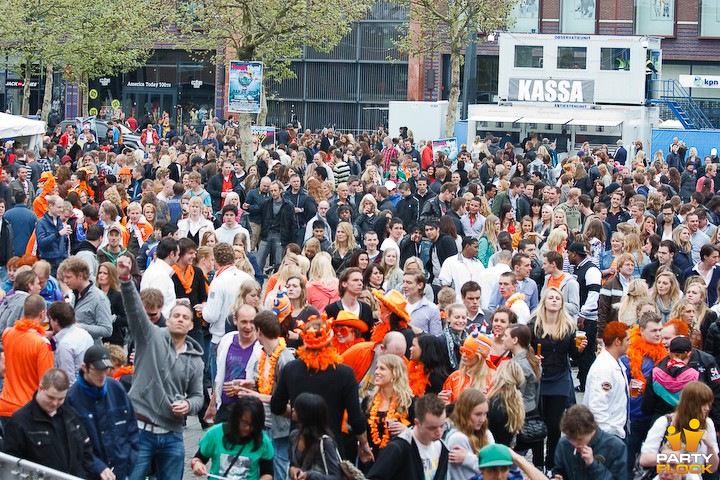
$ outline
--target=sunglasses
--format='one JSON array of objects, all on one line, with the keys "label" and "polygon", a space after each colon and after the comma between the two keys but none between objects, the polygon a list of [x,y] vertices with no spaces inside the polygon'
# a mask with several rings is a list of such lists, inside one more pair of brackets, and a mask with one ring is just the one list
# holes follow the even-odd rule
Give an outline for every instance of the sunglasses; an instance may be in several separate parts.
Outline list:
[{"label": "sunglasses", "polygon": [[335,327],[334,329],[338,335],[343,336],[347,336],[354,330],[350,327],[344,326],[338,326],[340,327]]},{"label": "sunglasses", "polygon": [[460,354],[467,357],[471,357],[475,356],[475,352],[463,346],[459,348]]}]

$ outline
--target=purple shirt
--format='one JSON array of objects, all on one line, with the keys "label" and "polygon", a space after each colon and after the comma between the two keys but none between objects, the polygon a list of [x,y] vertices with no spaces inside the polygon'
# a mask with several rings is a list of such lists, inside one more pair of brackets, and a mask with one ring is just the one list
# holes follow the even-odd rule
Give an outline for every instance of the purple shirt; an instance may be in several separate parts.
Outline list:
[{"label": "purple shirt", "polygon": [[[246,368],[250,358],[254,349],[255,342],[246,348],[240,346],[237,337],[229,347],[226,359],[226,364],[224,382],[229,382],[238,379],[246,379]],[[223,405],[228,405],[236,402],[238,397],[234,396],[230,397],[223,392],[221,395]]]}]

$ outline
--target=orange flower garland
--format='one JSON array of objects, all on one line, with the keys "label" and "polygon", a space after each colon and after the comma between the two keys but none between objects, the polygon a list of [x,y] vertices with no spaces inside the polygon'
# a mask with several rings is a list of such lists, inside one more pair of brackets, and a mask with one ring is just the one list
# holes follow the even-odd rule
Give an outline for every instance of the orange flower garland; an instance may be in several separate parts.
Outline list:
[{"label": "orange flower garland", "polygon": [[[382,402],[382,395],[378,392],[375,396],[369,412],[368,424],[370,429],[372,443],[379,449],[383,448],[390,442],[390,433],[386,425],[382,439],[379,434],[379,426],[380,420],[378,416],[379,409]],[[407,426],[409,425],[406,414],[400,415],[395,412],[397,404],[397,396],[393,396],[385,416],[385,421],[395,419]]]},{"label": "orange flower garland", "polygon": [[298,358],[300,358],[309,370],[322,371],[332,366],[333,368],[343,360],[333,347],[325,348],[321,350],[309,350],[304,347],[299,347],[296,352]]},{"label": "orange flower garland", "polygon": [[264,350],[261,352],[258,367],[258,392],[262,394],[271,394],[274,385],[276,365],[278,359],[281,353],[286,347],[286,342],[284,338],[280,338],[278,344],[271,354],[268,374],[266,379],[264,374],[265,372],[265,363],[267,356],[266,352]]},{"label": "orange flower garland", "polygon": [[426,388],[430,383],[428,377],[425,373],[424,365],[414,360],[409,362],[408,371],[409,383],[414,396],[420,396],[424,395]]}]

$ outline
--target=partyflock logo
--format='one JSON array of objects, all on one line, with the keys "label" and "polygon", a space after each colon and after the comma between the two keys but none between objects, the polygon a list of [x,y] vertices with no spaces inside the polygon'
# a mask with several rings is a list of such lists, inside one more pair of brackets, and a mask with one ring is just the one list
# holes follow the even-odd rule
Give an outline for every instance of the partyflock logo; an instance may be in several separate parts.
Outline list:
[{"label": "partyflock logo", "polygon": [[[691,419],[689,423],[690,429],[685,429],[681,432],[676,432],[676,428],[672,425],[668,426],[667,431],[666,439],[673,452],[668,454],[664,453],[657,454],[656,471],[658,473],[662,472],[686,474],[691,473],[699,474],[706,473],[710,473],[710,460],[712,455],[697,452],[705,430],[698,430],[700,426],[700,421],[696,419]],[[685,438],[683,446],[682,433]]]}]

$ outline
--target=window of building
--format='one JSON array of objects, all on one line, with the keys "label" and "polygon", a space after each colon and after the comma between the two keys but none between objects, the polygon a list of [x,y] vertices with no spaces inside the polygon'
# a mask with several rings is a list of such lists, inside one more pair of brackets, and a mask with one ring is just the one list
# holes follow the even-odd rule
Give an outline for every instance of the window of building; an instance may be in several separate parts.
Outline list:
[{"label": "window of building", "polygon": [[700,15],[700,37],[720,37],[720,5],[714,0],[701,0],[700,4],[701,6]]},{"label": "window of building", "polygon": [[630,69],[630,49],[624,48],[601,48],[601,70],[624,70],[626,71]]},{"label": "window of building", "polygon": [[584,47],[558,47],[557,56],[557,69],[586,69],[587,53],[587,49]]},{"label": "window of building", "polygon": [[675,0],[636,0],[635,21],[635,33],[639,35],[653,35],[671,37],[675,36],[675,13],[676,7]]},{"label": "window of building", "polygon": [[539,29],[539,0],[520,0],[514,4],[508,19],[508,31],[519,33],[537,33]]},{"label": "window of building", "polygon": [[560,29],[562,33],[587,34],[596,34],[596,0],[561,0]]},{"label": "window of building", "polygon": [[514,65],[515,67],[538,68],[543,68],[543,46],[527,46],[515,45],[515,58]]}]

